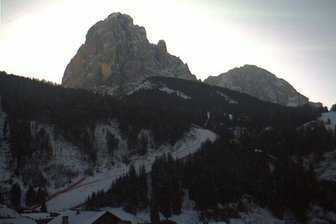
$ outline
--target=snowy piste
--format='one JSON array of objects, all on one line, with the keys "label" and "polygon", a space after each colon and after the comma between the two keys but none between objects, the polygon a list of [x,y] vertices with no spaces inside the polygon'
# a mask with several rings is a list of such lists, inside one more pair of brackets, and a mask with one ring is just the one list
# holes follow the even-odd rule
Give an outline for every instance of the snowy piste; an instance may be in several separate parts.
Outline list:
[{"label": "snowy piste", "polygon": [[211,131],[204,129],[194,127],[186,134],[184,138],[180,140],[173,146],[162,146],[157,150],[149,152],[146,156],[137,156],[131,157],[131,162],[128,164],[118,163],[110,169],[102,170],[102,171],[91,176],[83,177],[79,177],[72,185],[52,193],[53,197],[46,203],[47,208],[49,212],[57,212],[64,211],[71,208],[75,208],[83,204],[92,193],[101,190],[108,190],[114,180],[124,175],[128,172],[131,165],[132,165],[138,170],[141,166],[145,166],[146,172],[150,172],[153,163],[157,157],[170,153],[174,158],[179,159],[184,158],[196,152],[200,148],[202,144],[208,140],[212,142],[216,140],[216,134]]}]

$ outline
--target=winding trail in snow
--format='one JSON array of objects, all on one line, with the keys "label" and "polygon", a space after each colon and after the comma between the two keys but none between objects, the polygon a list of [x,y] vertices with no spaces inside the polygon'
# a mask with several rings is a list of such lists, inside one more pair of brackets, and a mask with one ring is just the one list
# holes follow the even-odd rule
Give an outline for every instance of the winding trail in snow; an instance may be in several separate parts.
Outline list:
[{"label": "winding trail in snow", "polygon": [[[53,194],[48,197],[46,201],[47,202],[60,195],[73,189],[74,189],[81,185],[79,184],[82,182],[87,178],[85,177],[84,177],[80,178],[80,179],[69,186],[65,187],[65,188],[53,193]],[[31,207],[31,210],[34,211],[42,206],[40,205],[35,205]]]}]

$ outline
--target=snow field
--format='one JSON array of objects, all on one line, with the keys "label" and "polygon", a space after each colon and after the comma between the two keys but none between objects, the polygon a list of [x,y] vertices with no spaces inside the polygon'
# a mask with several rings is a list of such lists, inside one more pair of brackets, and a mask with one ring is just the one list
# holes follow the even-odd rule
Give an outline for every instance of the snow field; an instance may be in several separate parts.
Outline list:
[{"label": "snow field", "polygon": [[163,85],[163,87],[159,87],[158,84],[152,82],[147,80],[137,87],[133,89],[133,90],[128,93],[127,94],[127,95],[131,95],[138,91],[143,90],[152,90],[157,89],[162,92],[173,95],[175,95],[184,99],[184,100],[188,100],[192,98],[186,95],[180,91],[168,88],[166,85]]}]

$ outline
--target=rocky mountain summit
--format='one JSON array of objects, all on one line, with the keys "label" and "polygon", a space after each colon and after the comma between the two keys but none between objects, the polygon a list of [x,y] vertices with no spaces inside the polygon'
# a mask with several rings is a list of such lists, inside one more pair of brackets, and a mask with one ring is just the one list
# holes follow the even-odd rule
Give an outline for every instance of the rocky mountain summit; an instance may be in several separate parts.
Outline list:
[{"label": "rocky mountain summit", "polygon": [[[66,67],[62,81],[63,87],[88,89],[112,95],[123,95],[128,93],[137,87],[147,78],[156,76],[165,77],[172,77],[189,80],[196,80],[196,77],[190,72],[187,64],[183,63],[181,59],[168,53],[165,42],[161,40],[156,44],[152,44],[147,40],[145,28],[134,24],[132,18],[128,15],[120,13],[113,13],[104,20],[98,22],[90,28],[87,34],[85,43],[78,49],[77,53]],[[224,87],[251,95],[259,99],[288,106],[298,106],[308,103],[308,98],[300,94],[288,83],[284,80],[278,78],[273,74],[256,66],[246,65],[245,66],[233,69],[216,77],[209,77],[203,82],[213,85]]]},{"label": "rocky mountain summit", "polygon": [[103,91],[113,95],[125,94],[148,77],[157,76],[174,77],[191,80],[196,80],[195,76],[190,72],[188,66],[181,61],[178,57],[171,55],[167,52],[165,41],[161,40],[156,45],[149,42],[146,36],[145,28],[137,25],[133,25],[133,20],[130,16],[119,13],[113,13],[104,20],[98,22],[90,28],[86,36],[86,41],[79,49],[77,53],[66,67],[62,81],[62,86],[73,88],[80,88]]},{"label": "rocky mountain summit", "polygon": [[266,70],[253,65],[245,65],[245,66],[237,68],[230,70],[226,73],[223,73],[216,77],[212,76],[208,77],[204,82],[209,84],[227,88],[237,91],[245,93],[253,96],[264,101],[281,104],[287,106],[300,106],[305,104],[309,102],[308,98],[297,92],[289,83],[282,79],[278,78],[273,74]]}]

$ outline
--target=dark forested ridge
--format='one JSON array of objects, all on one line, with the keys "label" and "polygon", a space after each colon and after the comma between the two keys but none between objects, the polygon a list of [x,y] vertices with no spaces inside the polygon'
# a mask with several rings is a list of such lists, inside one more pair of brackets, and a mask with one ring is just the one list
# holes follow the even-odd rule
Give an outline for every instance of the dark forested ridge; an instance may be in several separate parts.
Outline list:
[{"label": "dark forested ridge", "polygon": [[[79,126],[100,120],[111,118],[120,118],[121,121],[140,122],[139,120],[144,120],[139,126],[150,125],[148,120],[155,120],[152,115],[158,115],[162,121],[172,112],[178,116],[182,114],[193,113],[188,122],[192,122],[200,124],[206,119],[206,112],[210,112],[215,117],[223,112],[227,114],[231,113],[235,116],[236,124],[240,123],[245,126],[257,127],[291,125],[296,127],[306,122],[314,119],[322,112],[327,109],[321,108],[315,108],[308,105],[300,107],[286,107],[276,104],[264,102],[248,95],[223,88],[215,87],[195,81],[191,81],[172,78],[153,77],[148,80],[165,85],[170,88],[178,90],[191,97],[191,100],[184,100],[176,96],[166,94],[156,90],[139,91],[129,96],[118,99],[110,96],[95,94],[93,92],[79,89],[67,89],[49,82],[33,80],[1,72],[0,92],[2,97],[2,106],[5,112],[20,119],[29,120],[35,120],[53,123],[60,126],[72,126],[72,122]],[[220,95],[223,94],[238,103],[230,103],[227,98]]]},{"label": "dark forested ridge", "polygon": [[[150,80],[173,89],[179,90],[192,99],[186,100],[174,95],[170,95],[154,89],[139,91],[129,96],[118,98],[96,94],[90,91],[75,89],[67,89],[51,83],[38,81],[7,74],[3,72],[0,75],[0,89],[2,109],[8,114],[7,125],[23,129],[25,123],[33,120],[52,124],[56,127],[56,131],[60,132],[69,140],[77,144],[83,143],[84,139],[88,139],[85,129],[100,121],[111,119],[118,119],[122,133],[130,138],[137,136],[141,129],[148,129],[152,131],[157,144],[167,141],[171,143],[182,137],[184,132],[188,130],[192,123],[219,132],[235,126],[245,127],[251,132],[259,132],[264,128],[269,126],[286,131],[293,130],[304,123],[315,119],[325,109],[321,108],[317,109],[308,105],[294,108],[263,102],[245,94],[218,87],[213,87],[199,82],[168,78],[151,78]],[[207,113],[211,115],[209,121],[205,124]],[[30,141],[28,132],[25,142]],[[231,104],[230,100],[236,102]]]},{"label": "dark forested ridge", "polygon": [[[335,184],[321,181],[317,179],[312,167],[305,171],[302,161],[294,161],[289,157],[278,159],[265,152],[252,150],[223,138],[219,138],[214,143],[206,142],[201,149],[185,161],[174,160],[169,154],[157,159],[152,166],[151,175],[146,175],[143,168],[137,174],[133,166],[127,175],[113,182],[110,189],[106,192],[102,191],[92,194],[87,200],[86,204],[87,208],[92,209],[109,206],[123,207],[125,211],[135,214],[149,206],[151,222],[159,221],[159,211],[166,219],[181,213],[182,204],[185,192],[196,204],[196,208],[199,212],[202,220],[228,221],[232,218],[239,218],[239,213],[247,210],[244,200],[246,196],[260,206],[269,208],[277,218],[283,219],[287,211],[292,211],[298,222],[308,222],[307,211],[311,205],[318,205],[330,211],[335,211],[336,207],[335,192]],[[147,187],[150,182],[152,191],[148,192]]]},{"label": "dark forested ridge", "polygon": [[[127,141],[127,147],[142,156],[146,154],[148,140],[144,137],[139,138],[143,129],[150,130],[156,145],[173,144],[184,136],[193,124],[214,131],[219,137],[214,143],[207,142],[197,153],[183,161],[175,161],[170,155],[160,158],[153,164],[151,174],[146,174],[143,168],[139,173],[132,166],[128,174],[114,182],[107,192],[97,192],[88,198],[86,206],[91,209],[106,206],[122,206],[127,211],[133,213],[149,207],[152,221],[157,221],[159,211],[166,217],[180,213],[184,192],[188,192],[188,197],[196,202],[196,208],[200,211],[204,219],[226,220],[244,210],[244,205],[239,203],[233,208],[224,205],[240,201],[245,194],[250,195],[257,204],[270,208],[281,219],[287,209],[293,211],[299,220],[306,221],[306,211],[311,203],[317,204],[335,212],[334,185],[318,180],[314,172],[314,167],[304,168],[302,156],[312,155],[317,162],[326,151],[335,149],[335,135],[325,128],[324,123],[317,119],[326,108],[318,108],[307,105],[299,107],[288,107],[261,101],[251,96],[223,88],[210,86],[200,82],[158,77],[153,77],[147,80],[155,87],[148,89],[141,89],[131,94],[118,98],[77,89],[67,89],[51,83],[10,75],[0,72],[0,85],[1,107],[7,116],[4,122],[2,141],[8,141],[13,158],[17,161],[16,168],[17,175],[22,175],[28,164],[33,152],[38,151],[41,164],[48,160],[52,152],[47,132],[43,128],[32,137],[31,121],[53,125],[55,134],[61,135],[89,156],[92,163],[96,161],[96,153],[92,140],[92,129],[97,123],[112,120],[118,121],[120,132]],[[118,144],[118,140],[111,132],[106,135],[108,150],[111,154]],[[36,180],[27,182],[42,189],[47,183],[41,175],[32,175]],[[36,193],[32,187],[29,194],[27,204],[40,200],[33,197]],[[174,90],[169,93],[162,91],[162,87]],[[14,197],[12,203],[18,206],[19,200]],[[188,99],[180,97],[177,92],[183,93]],[[12,192],[19,192],[16,186]]]}]

